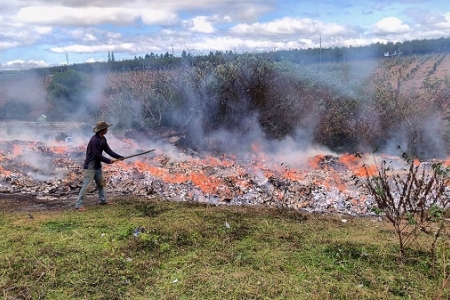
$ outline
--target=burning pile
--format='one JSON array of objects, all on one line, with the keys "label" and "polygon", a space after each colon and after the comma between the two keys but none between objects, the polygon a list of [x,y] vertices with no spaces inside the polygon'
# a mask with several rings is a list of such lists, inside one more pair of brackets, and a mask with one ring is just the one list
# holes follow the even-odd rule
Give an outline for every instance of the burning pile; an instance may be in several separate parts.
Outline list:
[{"label": "burning pile", "polygon": [[[317,155],[309,159],[308,165],[303,168],[292,168],[287,164],[270,162],[260,155],[255,155],[245,158],[224,155],[220,157],[207,156],[201,157],[193,151],[181,153],[174,160],[170,155],[157,150],[154,154],[135,158],[111,165],[104,165],[104,170],[108,183],[108,193],[115,196],[124,195],[151,197],[159,196],[173,201],[192,201],[217,205],[225,204],[236,205],[266,205],[305,210],[311,212],[335,212],[360,215],[369,213],[373,203],[372,198],[355,185],[352,176],[363,176],[361,160],[351,155],[336,156],[328,155]],[[26,195],[49,199],[53,197],[75,199],[80,187],[83,176],[81,165],[84,158],[84,146],[78,147],[69,146],[63,143],[50,147],[39,142],[3,141],[0,145],[0,193]],[[32,162],[39,159],[39,164]]]}]

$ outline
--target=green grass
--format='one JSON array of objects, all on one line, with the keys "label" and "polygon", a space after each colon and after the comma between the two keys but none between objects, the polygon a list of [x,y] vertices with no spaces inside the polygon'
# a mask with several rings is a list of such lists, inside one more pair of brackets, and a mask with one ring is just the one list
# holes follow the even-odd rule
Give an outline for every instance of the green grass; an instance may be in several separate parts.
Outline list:
[{"label": "green grass", "polygon": [[[0,213],[0,290],[4,299],[310,299],[435,299],[445,276],[439,267],[432,268],[426,247],[416,247],[408,252],[407,259],[399,263],[395,236],[386,224],[367,219],[348,218],[344,224],[338,216],[323,216],[259,207],[210,207],[197,204],[125,198],[113,206],[91,206],[87,212],[66,211],[56,212],[36,212],[31,219],[27,213]],[[441,299],[448,299],[450,293],[445,289]],[[135,228],[141,228],[141,232],[135,236]]]}]

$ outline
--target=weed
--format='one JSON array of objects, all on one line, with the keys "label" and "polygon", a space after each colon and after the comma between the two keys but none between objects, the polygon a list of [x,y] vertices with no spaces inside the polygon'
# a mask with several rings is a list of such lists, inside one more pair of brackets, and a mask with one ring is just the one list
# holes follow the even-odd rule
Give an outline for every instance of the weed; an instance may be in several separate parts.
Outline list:
[{"label": "weed", "polygon": [[63,221],[57,220],[51,220],[53,221],[48,221],[43,224],[43,227],[51,231],[61,232],[66,231],[70,231],[78,227],[79,225],[77,221],[71,221],[73,220],[68,221],[64,220]]}]

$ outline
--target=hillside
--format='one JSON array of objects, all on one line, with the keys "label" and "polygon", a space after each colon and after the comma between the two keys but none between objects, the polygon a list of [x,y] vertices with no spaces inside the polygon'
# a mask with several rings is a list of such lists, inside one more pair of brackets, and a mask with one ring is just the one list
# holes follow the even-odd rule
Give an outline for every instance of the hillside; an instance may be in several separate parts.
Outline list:
[{"label": "hillside", "polygon": [[[294,64],[288,61],[275,62],[256,56],[241,56],[229,61],[213,63],[209,62],[195,67],[186,65],[163,71],[141,70],[121,72],[80,73],[72,69],[49,76],[28,73],[0,79],[0,120],[36,121],[40,115],[45,114],[50,121],[66,121],[91,122],[99,117],[115,121],[116,125],[123,129],[139,130],[160,127],[169,127],[180,133],[185,144],[197,151],[201,149],[230,152],[240,148],[248,149],[258,137],[270,140],[282,140],[302,132],[309,143],[324,146],[336,152],[360,152],[400,145],[407,151],[424,159],[448,157],[450,146],[450,133],[447,129],[450,107],[450,87],[449,82],[450,56],[443,54],[430,54],[421,56],[404,56],[386,57],[376,60],[357,60],[346,63]],[[226,138],[224,131],[234,136]]]},{"label": "hillside", "polygon": [[[450,85],[450,55],[443,53],[440,54],[433,54],[409,56],[386,57],[374,60],[355,61],[346,63],[328,63],[308,65],[310,69],[314,69],[318,72],[325,70],[330,73],[331,77],[339,75],[343,68],[349,67],[357,71],[353,75],[359,78],[351,78],[352,75],[347,75],[347,80],[351,80],[362,79],[358,76],[372,76],[376,80],[383,80],[391,83],[393,87],[397,87],[399,82],[402,93],[419,92],[424,98],[428,95],[433,95],[437,91]],[[37,81],[44,90],[49,83],[49,78],[46,72],[40,72],[41,74],[34,76],[32,70],[31,73],[22,71],[2,71],[0,74],[0,99],[16,98],[20,99],[36,85],[34,82],[30,88],[30,81]],[[145,72],[128,71],[124,72],[113,73],[111,85],[120,80],[128,81],[132,79],[135,83],[148,81],[148,74],[152,76],[151,80],[155,80],[158,76],[157,73],[168,73],[165,71],[151,71]],[[21,89],[16,86],[27,85],[27,89]]]}]

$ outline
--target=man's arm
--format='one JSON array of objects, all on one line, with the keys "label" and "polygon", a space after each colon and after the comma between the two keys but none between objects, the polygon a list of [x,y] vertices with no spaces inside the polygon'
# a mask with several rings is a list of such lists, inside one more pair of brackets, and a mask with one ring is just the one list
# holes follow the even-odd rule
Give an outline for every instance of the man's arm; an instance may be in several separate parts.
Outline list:
[{"label": "man's arm", "polygon": [[105,147],[104,151],[109,155],[116,159],[110,159],[111,163],[114,163],[116,161],[121,161],[125,158],[123,156],[118,154],[111,149],[108,144],[106,140],[105,142]]}]

